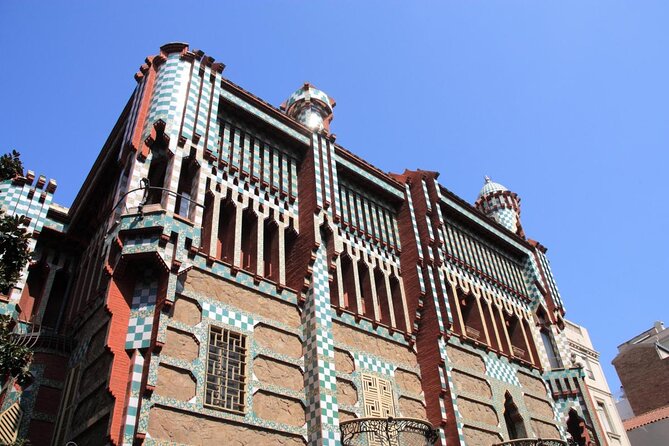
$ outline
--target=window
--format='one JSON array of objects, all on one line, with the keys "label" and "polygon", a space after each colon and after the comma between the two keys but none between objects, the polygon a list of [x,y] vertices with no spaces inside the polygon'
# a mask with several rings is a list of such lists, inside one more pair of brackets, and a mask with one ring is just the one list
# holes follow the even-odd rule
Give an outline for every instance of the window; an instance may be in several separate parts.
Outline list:
[{"label": "window", "polygon": [[601,401],[596,401],[598,417],[604,428],[606,432],[615,433],[614,429],[612,428],[612,424],[605,406],[605,403]]},{"label": "window", "polygon": [[504,412],[504,418],[509,436],[509,440],[524,438],[527,436],[522,416],[520,414],[517,407],[508,391],[505,395]]},{"label": "window", "polygon": [[246,395],[245,389],[246,379],[246,357],[247,353],[246,342],[246,336],[222,328],[211,326],[209,332],[209,341],[207,365],[205,397],[205,404],[216,408],[238,412],[244,412]]},{"label": "window", "polygon": [[561,368],[561,364],[556,351],[552,336],[548,329],[545,328],[540,330],[541,337],[548,359],[551,368],[554,369]]}]

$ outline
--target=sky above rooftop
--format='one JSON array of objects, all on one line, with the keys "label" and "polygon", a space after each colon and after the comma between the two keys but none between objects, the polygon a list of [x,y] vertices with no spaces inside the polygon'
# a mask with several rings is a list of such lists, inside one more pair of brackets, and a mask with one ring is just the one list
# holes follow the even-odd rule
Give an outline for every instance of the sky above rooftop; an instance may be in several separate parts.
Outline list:
[{"label": "sky above rooftop", "polygon": [[469,202],[473,202],[487,174],[522,197],[522,222],[527,235],[548,247],[548,253],[570,319],[588,328],[614,393],[620,384],[611,363],[618,345],[662,320],[669,322],[666,290],[658,282],[669,271],[667,228],[669,209],[664,200],[669,141],[669,1],[583,1],[301,2],[160,2],[64,2],[0,1],[0,151],[20,150],[26,167],[59,182],[56,201],[69,207],[135,85],[133,75],[146,57],[155,54],[164,42],[184,41],[227,65],[224,76],[276,106],[307,80],[338,100],[332,127],[339,143],[383,170],[396,172],[417,168],[441,172],[440,183]]}]

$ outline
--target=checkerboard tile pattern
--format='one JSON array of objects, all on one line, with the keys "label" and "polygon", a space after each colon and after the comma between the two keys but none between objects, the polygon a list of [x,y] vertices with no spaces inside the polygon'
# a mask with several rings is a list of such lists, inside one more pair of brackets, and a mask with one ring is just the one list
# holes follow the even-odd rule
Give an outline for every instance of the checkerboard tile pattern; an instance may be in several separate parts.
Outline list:
[{"label": "checkerboard tile pattern", "polygon": [[327,259],[327,248],[323,243],[317,250],[312,272],[312,282],[307,294],[304,310],[302,314],[305,338],[305,388],[307,396],[307,432],[309,444],[320,445],[334,445],[339,444],[339,430],[338,407],[336,396],[336,375],[334,363],[334,343],[332,333],[332,312],[330,304]]},{"label": "checkerboard tile pattern", "polygon": [[140,394],[144,365],[144,357],[139,351],[135,351],[133,359],[131,379],[129,386],[129,394],[128,403],[125,409],[125,414],[123,436],[123,446],[132,446],[134,442],[135,433],[137,422],[141,397]]},{"label": "checkerboard tile pattern", "polygon": [[361,353],[355,353],[353,354],[356,367],[356,370],[362,370],[374,372],[374,373],[386,376],[394,376],[394,373],[396,366],[374,357],[369,356]]},{"label": "checkerboard tile pattern", "polygon": [[[443,390],[450,390],[451,403],[452,403],[454,411],[457,430],[460,444],[465,444],[463,418],[459,410],[457,400],[457,390],[452,375],[453,367],[447,353],[446,344],[444,340],[440,337],[439,342],[439,349],[441,358],[444,363],[444,367],[440,367],[440,378]],[[440,400],[440,405],[442,420],[447,420],[447,414],[443,397]],[[440,429],[440,438],[442,446],[446,446],[445,435],[444,429]]]},{"label": "checkerboard tile pattern", "polygon": [[516,370],[513,365],[508,362],[508,360],[498,358],[491,353],[483,358],[484,360],[486,368],[486,375],[492,378],[496,379],[514,386],[521,386],[520,382],[517,376]]},{"label": "checkerboard tile pattern", "polygon": [[126,339],[126,349],[136,349],[148,347],[150,343],[153,325],[153,317],[143,317],[131,317],[129,322],[128,333]]},{"label": "checkerboard tile pattern", "polygon": [[245,332],[252,332],[255,322],[250,316],[214,305],[208,302],[202,302],[202,316],[222,323],[228,325],[236,327]]},{"label": "checkerboard tile pattern", "polygon": [[156,299],[158,290],[158,283],[156,279],[157,274],[153,270],[149,269],[137,280],[133,294],[129,324],[126,339],[126,349],[135,349],[150,347],[151,336],[153,325]]}]

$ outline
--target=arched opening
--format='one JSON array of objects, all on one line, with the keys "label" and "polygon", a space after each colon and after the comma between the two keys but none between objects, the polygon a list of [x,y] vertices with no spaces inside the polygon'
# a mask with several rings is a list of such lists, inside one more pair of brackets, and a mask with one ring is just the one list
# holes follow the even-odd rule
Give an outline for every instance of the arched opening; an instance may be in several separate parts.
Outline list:
[{"label": "arched opening", "polygon": [[163,189],[165,185],[165,180],[168,163],[168,153],[163,143],[155,143],[151,149],[151,160],[147,178],[148,178],[151,189],[148,191],[146,204],[156,204],[161,203],[163,194]]},{"label": "arched opening", "polygon": [[[455,312],[461,312],[460,305],[458,299],[458,291],[451,286],[449,286],[446,294],[448,298],[450,308]],[[459,318],[454,312],[453,322],[451,328],[451,330],[457,333],[464,333],[464,328],[461,323]]]},{"label": "arched opening", "polygon": [[362,315],[372,320],[375,320],[374,314],[375,314],[369,269],[366,263],[361,259],[357,263],[358,269],[359,288],[361,295],[362,309]]},{"label": "arched opening", "polygon": [[174,212],[183,217],[192,219],[193,211],[195,207],[193,204],[196,197],[197,191],[198,175],[199,165],[193,155],[183,158],[180,170],[176,201]]},{"label": "arched opening", "polygon": [[214,197],[212,192],[208,191],[205,194],[204,202],[203,217],[201,237],[201,246],[206,254],[211,255],[211,239],[213,220],[213,213]]},{"label": "arched opening", "polygon": [[393,324],[391,322],[390,307],[388,297],[388,293],[386,285],[385,276],[379,268],[374,268],[374,277],[377,299],[379,307],[380,319],[381,323],[389,327]]},{"label": "arched opening", "polygon": [[279,279],[279,257],[280,253],[279,248],[279,229],[277,224],[272,219],[268,218],[263,223],[264,227],[263,232],[263,250],[264,276],[268,279],[278,283]]},{"label": "arched opening", "polygon": [[20,311],[19,320],[33,323],[33,318],[38,311],[49,269],[46,263],[40,262],[29,269],[28,275],[19,303]]},{"label": "arched opening", "polygon": [[342,282],[343,300],[341,304],[343,307],[357,314],[359,311],[357,303],[355,287],[355,280],[352,260],[351,259],[348,254],[344,253],[340,256],[340,262]]},{"label": "arched opening", "polygon": [[64,269],[60,269],[55,274],[44,314],[42,321],[42,326],[50,328],[56,331],[59,329],[60,323],[70,279],[69,273]]},{"label": "arched opening", "polygon": [[507,317],[506,322],[508,332],[512,348],[512,355],[515,357],[529,362],[529,355],[523,334],[519,319],[514,315]]},{"label": "arched opening", "polygon": [[[295,250],[297,245],[298,235],[294,228],[287,226],[284,232],[284,240],[283,253],[280,252],[279,256],[283,256],[284,267],[286,271],[294,267],[291,265],[287,265],[287,259],[292,259],[295,254]],[[279,271],[279,278],[277,281],[282,283],[285,282],[285,276],[286,272],[284,272],[284,278],[282,279]]]},{"label": "arched opening", "polygon": [[232,263],[234,255],[235,226],[236,214],[236,207],[229,198],[221,202],[219,213],[217,237],[217,252],[216,257],[227,262]]},{"label": "arched opening", "polygon": [[485,332],[482,317],[477,304],[476,298],[471,294],[466,294],[462,293],[460,297],[461,310],[464,326],[464,334],[469,338],[478,341],[485,341]]},{"label": "arched opening", "polygon": [[321,232],[321,237],[322,243],[324,243],[326,247],[326,270],[328,278],[328,287],[330,295],[330,304],[338,307],[341,305],[339,301],[339,292],[336,267],[336,259],[337,255],[335,251],[334,242],[334,236],[329,227],[325,226]]},{"label": "arched opening", "polygon": [[406,332],[408,331],[408,326],[407,328],[400,283],[397,277],[393,276],[390,277],[390,289],[393,306],[394,315],[395,319],[395,328],[401,331]]},{"label": "arched opening", "polygon": [[551,325],[543,308],[539,308],[537,312],[537,317],[538,321],[537,326],[539,327],[542,344],[546,353],[549,364],[552,369],[562,368],[562,363],[558,354],[557,350],[551,329]]},{"label": "arched opening", "polygon": [[552,335],[547,327],[540,330],[540,334],[542,341],[542,343],[546,352],[549,364],[552,369],[562,368],[561,362],[557,353],[557,350],[554,343]]},{"label": "arched opening", "polygon": [[483,317],[485,323],[488,328],[490,342],[489,346],[493,349],[497,351],[501,351],[501,347],[496,332],[497,325],[494,318],[488,303],[484,301],[482,301],[481,305]]},{"label": "arched opening", "polygon": [[255,273],[257,269],[257,228],[258,218],[251,208],[246,208],[242,214],[242,222],[241,255],[240,263],[242,268],[252,273]]},{"label": "arched opening", "polygon": [[507,392],[505,396],[504,411],[504,418],[508,434],[509,434],[509,440],[524,438],[528,437],[527,436],[522,416],[520,414],[517,407],[510,394]]}]

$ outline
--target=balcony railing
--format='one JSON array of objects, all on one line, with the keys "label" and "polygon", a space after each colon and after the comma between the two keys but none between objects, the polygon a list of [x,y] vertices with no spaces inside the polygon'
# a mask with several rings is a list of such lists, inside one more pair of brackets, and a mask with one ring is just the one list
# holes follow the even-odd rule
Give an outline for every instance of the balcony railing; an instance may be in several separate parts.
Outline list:
[{"label": "balcony railing", "polygon": [[494,446],[568,446],[568,443],[566,441],[559,439],[533,439],[528,438],[524,439],[519,439],[511,440],[495,444]]},{"label": "balcony railing", "polygon": [[429,423],[423,420],[407,418],[362,418],[345,421],[340,424],[341,438],[343,446],[429,446],[434,444],[438,437],[437,433]]}]

